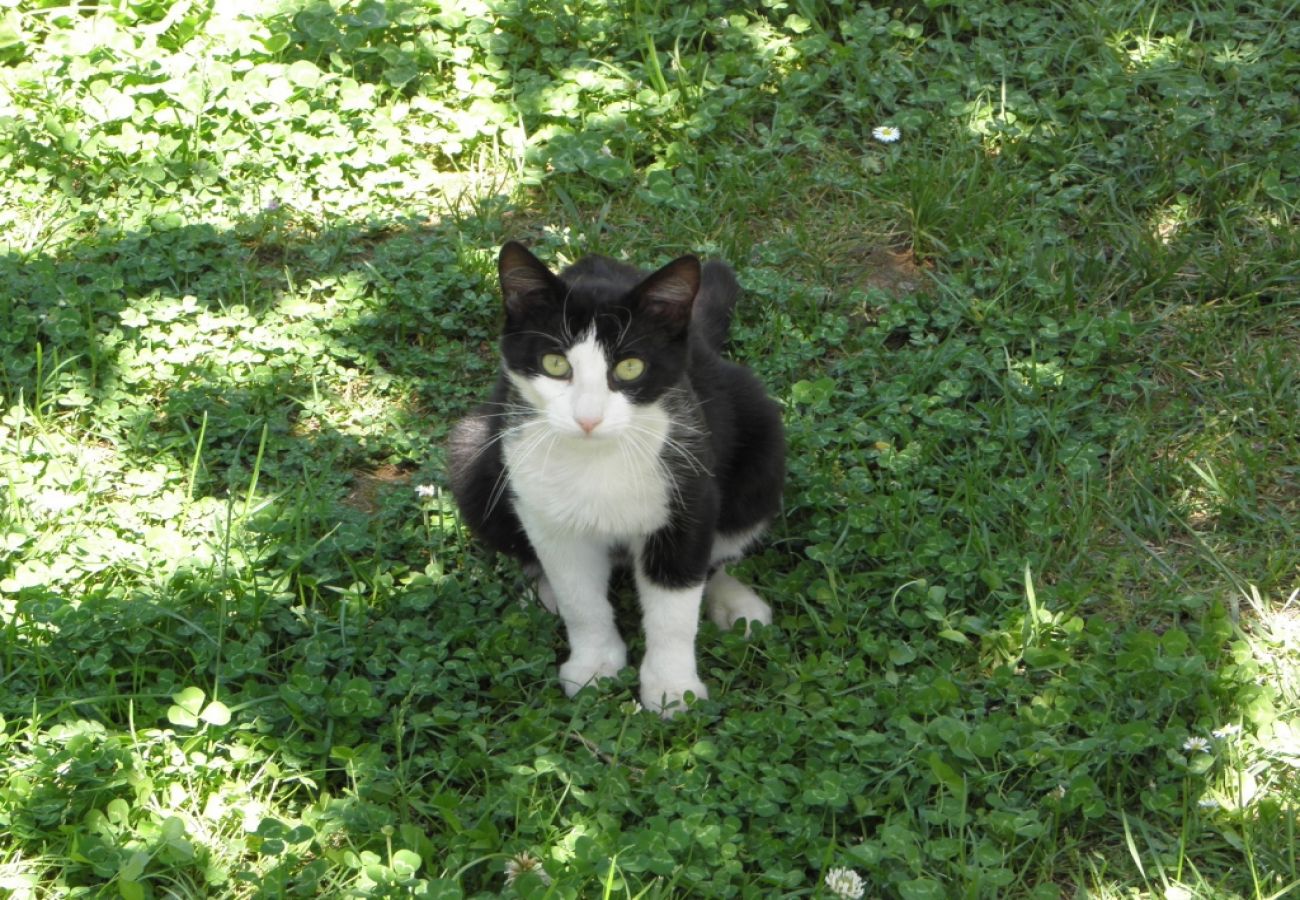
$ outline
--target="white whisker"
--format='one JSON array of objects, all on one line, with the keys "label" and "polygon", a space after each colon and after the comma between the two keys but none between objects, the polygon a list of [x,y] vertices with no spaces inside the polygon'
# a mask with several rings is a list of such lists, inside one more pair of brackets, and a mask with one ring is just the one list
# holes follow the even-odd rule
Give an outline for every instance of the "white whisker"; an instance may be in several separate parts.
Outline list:
[{"label": "white whisker", "polygon": [[[487,514],[491,514],[509,486],[510,477],[510,458],[508,453],[506,461],[497,477],[490,494],[487,509]],[[529,441],[522,449],[519,455],[519,459],[525,459],[535,452],[540,443],[553,436],[545,429],[539,428],[536,435],[524,439]],[[502,433],[497,439],[503,438],[512,433],[522,433],[526,428],[536,423],[528,422]]]}]

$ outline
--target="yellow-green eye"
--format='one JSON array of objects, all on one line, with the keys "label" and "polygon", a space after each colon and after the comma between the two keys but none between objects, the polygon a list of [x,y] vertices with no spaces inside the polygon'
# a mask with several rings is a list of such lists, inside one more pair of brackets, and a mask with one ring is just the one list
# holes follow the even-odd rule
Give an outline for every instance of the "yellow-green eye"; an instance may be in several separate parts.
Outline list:
[{"label": "yellow-green eye", "polygon": [[631,381],[636,379],[642,375],[645,369],[645,364],[641,359],[630,357],[622,360],[617,363],[614,368],[614,374],[616,378],[621,381]]},{"label": "yellow-green eye", "polygon": [[571,366],[564,355],[556,353],[549,353],[542,356],[541,361],[542,367],[544,372],[551,377],[560,378],[567,377],[571,371]]}]

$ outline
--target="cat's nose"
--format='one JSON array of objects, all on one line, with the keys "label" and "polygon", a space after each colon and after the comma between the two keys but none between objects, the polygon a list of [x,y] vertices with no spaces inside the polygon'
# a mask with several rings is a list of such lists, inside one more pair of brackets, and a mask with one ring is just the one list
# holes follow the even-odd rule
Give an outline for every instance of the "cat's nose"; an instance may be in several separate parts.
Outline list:
[{"label": "cat's nose", "polygon": [[579,416],[574,418],[586,435],[590,435],[597,426],[603,421],[603,417],[599,416]]}]

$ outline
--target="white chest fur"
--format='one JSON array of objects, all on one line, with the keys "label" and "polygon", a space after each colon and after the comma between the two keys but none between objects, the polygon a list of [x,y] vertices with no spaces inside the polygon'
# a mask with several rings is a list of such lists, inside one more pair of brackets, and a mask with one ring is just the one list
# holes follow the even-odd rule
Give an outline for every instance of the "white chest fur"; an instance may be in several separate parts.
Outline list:
[{"label": "white chest fur", "polygon": [[663,435],[645,425],[608,439],[582,438],[556,434],[540,419],[511,434],[504,443],[504,457],[510,473],[510,486],[525,521],[544,522],[551,528],[624,542],[653,532],[667,523],[670,493],[669,475],[660,458],[668,423],[663,422]]}]

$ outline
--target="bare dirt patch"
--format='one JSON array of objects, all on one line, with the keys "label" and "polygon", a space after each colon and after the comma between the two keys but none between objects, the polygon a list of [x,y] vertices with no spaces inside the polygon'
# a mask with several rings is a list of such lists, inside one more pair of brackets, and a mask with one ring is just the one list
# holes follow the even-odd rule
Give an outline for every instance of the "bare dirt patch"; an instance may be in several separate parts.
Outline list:
[{"label": "bare dirt patch", "polygon": [[351,489],[343,502],[349,507],[369,515],[379,511],[383,494],[408,485],[414,476],[414,470],[411,466],[385,465],[372,470],[358,470],[353,472]]}]

